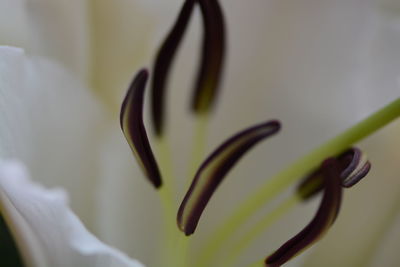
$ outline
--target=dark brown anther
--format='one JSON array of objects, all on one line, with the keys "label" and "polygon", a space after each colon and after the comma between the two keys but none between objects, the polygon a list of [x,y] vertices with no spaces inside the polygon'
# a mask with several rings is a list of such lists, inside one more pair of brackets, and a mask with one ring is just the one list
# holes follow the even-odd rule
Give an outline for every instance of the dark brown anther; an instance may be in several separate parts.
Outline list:
[{"label": "dark brown anther", "polygon": [[120,115],[120,122],[122,130],[129,144],[134,155],[145,174],[152,184],[158,189],[162,184],[161,176],[149,142],[143,121],[143,115],[144,93],[146,82],[148,78],[148,71],[143,68],[135,77],[127,93],[122,105]]},{"label": "dark brown anther", "polygon": [[152,81],[152,119],[155,132],[157,136],[161,136],[164,130],[165,98],[166,85],[173,60],[184,35],[191,16],[193,12],[194,4],[199,3],[203,20],[203,26],[204,30],[200,64],[195,85],[192,102],[192,109],[197,113],[203,113],[208,111],[214,102],[221,79],[225,52],[225,30],[223,12],[217,0],[186,0],[175,24],[162,45],[159,51],[154,64],[154,73]]},{"label": "dark brown anther", "polygon": [[[342,186],[348,188],[354,185],[367,175],[371,167],[371,165],[367,158],[366,154],[357,148],[351,148],[346,151],[337,157],[339,164],[339,168]],[[323,181],[322,170],[319,168],[306,177],[301,184],[297,187],[297,192],[303,200],[307,200],[311,198],[316,194],[320,192],[323,188]]]},{"label": "dark brown anther", "polygon": [[265,260],[265,265],[268,267],[274,267],[281,266],[317,241],[326,233],[336,219],[340,207],[342,196],[342,189],[339,168],[339,162],[335,159],[328,159],[321,165],[321,172],[324,179],[324,194],[320,205],[316,214],[310,223],[294,237],[284,244],[276,251]]},{"label": "dark brown anther", "polygon": [[196,0],[186,0],[182,8],[175,24],[162,45],[159,51],[154,64],[154,74],[152,80],[152,88],[151,92],[152,102],[152,117],[154,129],[157,136],[162,135],[164,127],[164,116],[165,112],[164,107],[165,103],[165,90],[170,69],[178,48],[184,35],[195,4]]},{"label": "dark brown anther", "polygon": [[339,160],[344,168],[345,169],[341,172],[342,186],[347,188],[351,187],[357,183],[363,178],[367,175],[371,167],[371,163],[368,160],[367,155],[357,148],[352,148],[347,151],[338,157]]},{"label": "dark brown anther", "polygon": [[196,228],[202,213],[211,197],[226,175],[242,156],[255,145],[262,140],[273,135],[279,131],[281,124],[277,121],[270,121],[265,123],[257,125],[240,132],[227,140],[212,153],[203,163],[197,172],[193,181],[180,206],[177,217],[178,226],[186,235],[190,235],[194,232]]},{"label": "dark brown anther", "polygon": [[200,4],[204,28],[203,43],[201,60],[192,102],[192,109],[198,113],[203,113],[209,111],[215,101],[222,74],[225,52],[225,31],[224,18],[222,10],[218,0],[198,0],[199,4]]}]

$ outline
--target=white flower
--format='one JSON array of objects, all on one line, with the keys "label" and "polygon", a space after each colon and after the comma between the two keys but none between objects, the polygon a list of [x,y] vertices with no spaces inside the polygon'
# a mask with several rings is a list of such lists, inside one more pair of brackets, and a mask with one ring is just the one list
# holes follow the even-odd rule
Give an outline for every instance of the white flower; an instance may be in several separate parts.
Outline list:
[{"label": "white flower", "polygon": [[[48,186],[63,186],[71,196],[72,208],[95,234],[151,267],[159,262],[153,251],[159,251],[162,219],[157,196],[142,177],[119,130],[117,112],[123,95],[132,75],[138,68],[151,62],[154,52],[174,19],[182,1],[150,1],[146,0],[90,1],[0,0],[0,44],[21,47],[26,51],[8,47],[0,47],[0,159],[15,158],[26,166],[33,179]],[[252,123],[275,117],[283,120],[282,136],[266,149],[255,150],[242,162],[217,194],[204,219],[202,235],[206,235],[216,223],[234,208],[239,195],[244,195],[293,160],[399,95],[399,18],[397,1],[344,1],[257,1],[246,3],[235,1],[222,1],[227,16],[230,44],[225,79],[215,115],[211,123],[208,152],[233,132]],[[342,216],[335,226],[336,234],[328,235],[306,261],[307,266],[320,266],[329,262],[334,266],[355,266],[366,253],[373,253],[382,225],[389,223],[398,183],[395,171],[396,162],[387,160],[399,156],[392,136],[398,136],[398,127],[393,126],[362,144],[374,166],[369,180],[346,197]],[[187,146],[193,126],[192,118],[184,110],[191,83],[200,27],[189,35],[174,68],[169,108],[169,135],[174,152],[175,166],[187,166]],[[242,259],[246,262],[263,257],[307,221],[312,209],[296,213],[265,234]],[[243,184],[241,178],[249,176],[248,170],[252,170],[252,183]],[[396,252],[382,258],[396,263]],[[179,168],[175,173],[180,177],[186,176],[187,169]],[[359,227],[361,215],[369,223]],[[293,223],[293,218],[302,218],[302,222]],[[351,233],[363,238],[347,238]],[[379,194],[379,200],[369,197]],[[355,217],[353,212],[363,210]]]}]

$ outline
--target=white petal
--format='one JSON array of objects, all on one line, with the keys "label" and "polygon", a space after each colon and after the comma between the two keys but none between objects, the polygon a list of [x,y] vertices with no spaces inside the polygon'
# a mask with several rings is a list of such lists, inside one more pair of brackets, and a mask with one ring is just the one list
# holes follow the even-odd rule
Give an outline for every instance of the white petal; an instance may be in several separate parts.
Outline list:
[{"label": "white petal", "polygon": [[48,190],[30,180],[25,169],[21,164],[11,161],[0,161],[0,206],[7,222],[10,226],[28,266],[41,267],[51,266],[66,267],[76,266],[117,267],[138,267],[143,266],[138,262],[131,259],[122,253],[102,243],[94,236],[87,231],[81,222],[68,207],[68,199],[64,191],[57,189]]},{"label": "white petal", "polygon": [[0,45],[11,45],[24,48],[28,53],[36,55],[45,56],[57,61],[76,73],[82,78],[88,78],[88,64],[90,55],[88,50],[90,38],[89,29],[89,13],[86,7],[86,1],[70,1],[58,0],[54,1],[40,0],[0,0]]},{"label": "white petal", "polygon": [[85,87],[72,75],[59,65],[36,57],[29,57],[20,49],[0,46],[0,157],[8,157],[17,158],[26,163],[33,176],[39,178],[40,182],[49,186],[62,185],[72,194],[72,207],[87,224],[89,218],[93,218],[92,194],[95,185],[97,152],[96,147],[101,135],[100,124],[104,115],[99,104]]}]

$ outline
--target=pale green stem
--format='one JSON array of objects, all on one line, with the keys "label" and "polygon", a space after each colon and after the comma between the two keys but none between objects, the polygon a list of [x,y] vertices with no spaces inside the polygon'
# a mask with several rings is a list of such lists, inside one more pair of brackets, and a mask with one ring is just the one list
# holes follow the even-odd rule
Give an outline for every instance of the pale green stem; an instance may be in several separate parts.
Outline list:
[{"label": "pale green stem", "polygon": [[188,251],[190,238],[186,236],[181,232],[177,230],[176,232],[177,236],[177,240],[175,250],[175,257],[174,266],[170,266],[173,267],[187,267],[188,262],[187,261]]},{"label": "pale green stem", "polygon": [[[233,247],[229,248],[229,255],[226,260],[221,266],[229,267],[233,266],[234,263],[243,252],[256,238],[260,237],[263,232],[270,226],[277,221],[283,216],[289,212],[293,207],[301,201],[301,199],[298,194],[294,194],[294,195],[282,203],[275,209],[270,213],[267,214],[246,232],[243,236],[239,241],[235,241]],[[204,264],[198,266],[208,266]]]},{"label": "pale green stem", "polygon": [[167,140],[164,136],[163,138],[157,138],[155,143],[158,150],[158,154],[159,156],[158,161],[160,165],[160,170],[162,174],[163,183],[161,188],[159,190],[165,216],[169,224],[175,220],[174,217],[175,205],[174,194],[173,190],[174,190],[175,181],[172,167],[172,161],[170,155],[170,151],[168,145]]},{"label": "pale green stem", "polygon": [[400,116],[400,98],[399,98],[342,133],[323,144],[295,162],[291,165],[271,178],[268,182],[263,185],[236,209],[235,213],[216,229],[215,233],[206,244],[199,257],[208,259],[213,254],[213,250],[217,249],[247,220],[257,211],[268,202],[289,186],[309,173],[319,165],[326,158],[337,155],[345,150],[355,143],[375,132]]},{"label": "pale green stem", "polygon": [[168,266],[175,261],[174,254],[174,248],[175,230],[176,226],[174,222],[175,222],[175,218],[174,214],[175,206],[171,198],[171,195],[167,187],[162,186],[159,190],[160,198],[161,200],[164,219],[164,239],[163,246],[164,250],[163,252],[164,254],[162,260],[162,264]]},{"label": "pale green stem", "polygon": [[171,155],[166,137],[156,138],[155,142],[157,151],[159,167],[162,174],[163,184],[159,191],[162,207],[165,224],[164,225],[165,228],[164,233],[164,244],[163,242],[164,254],[162,260],[162,264],[166,266],[172,266],[176,260],[175,245],[176,236],[175,213],[176,205],[173,192],[175,183],[174,178],[172,166],[172,161],[170,155]]}]

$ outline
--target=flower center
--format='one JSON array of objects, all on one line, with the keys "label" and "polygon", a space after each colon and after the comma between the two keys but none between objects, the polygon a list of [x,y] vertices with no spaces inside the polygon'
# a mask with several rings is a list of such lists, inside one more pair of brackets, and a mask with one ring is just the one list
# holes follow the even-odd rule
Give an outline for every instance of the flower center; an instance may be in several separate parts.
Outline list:
[{"label": "flower center", "polygon": [[[212,196],[232,168],[250,149],[261,141],[275,135],[280,129],[280,123],[274,119],[252,126],[237,133],[219,146],[198,166],[202,158],[207,136],[207,125],[214,105],[222,74],[225,51],[225,26],[223,12],[217,0],[186,0],[173,27],[159,50],[154,63],[151,88],[152,120],[155,136],[155,143],[158,153],[154,155],[143,121],[144,92],[148,76],[148,70],[142,70],[135,76],[127,93],[121,108],[121,127],[137,161],[148,179],[160,193],[166,220],[166,249],[164,266],[188,266],[187,251],[203,212]],[[353,186],[366,176],[371,166],[365,155],[359,149],[350,147],[355,143],[400,116],[400,98],[343,133],[324,144],[279,173],[253,194],[236,209],[235,213],[219,226],[190,261],[190,266],[204,267],[214,263],[217,255],[223,248],[231,251],[218,266],[231,266],[242,252],[269,226],[297,204],[309,199],[323,191],[320,206],[310,223],[301,231],[264,260],[258,261],[253,266],[280,266],[320,239],[337,218],[341,202],[343,187],[347,188]],[[179,208],[174,204],[174,195],[177,189],[174,183],[169,145],[166,135],[165,113],[165,98],[168,78],[172,63],[185,33],[189,21],[196,6],[200,7],[203,23],[204,34],[198,73],[195,83],[191,108],[197,121],[197,128],[195,132],[190,176],[194,178]],[[246,221],[276,196],[302,177],[306,177],[293,195],[260,220],[247,232],[234,243],[231,238]],[[174,223],[176,211],[178,227]],[[185,234],[178,233],[177,228]]]}]

